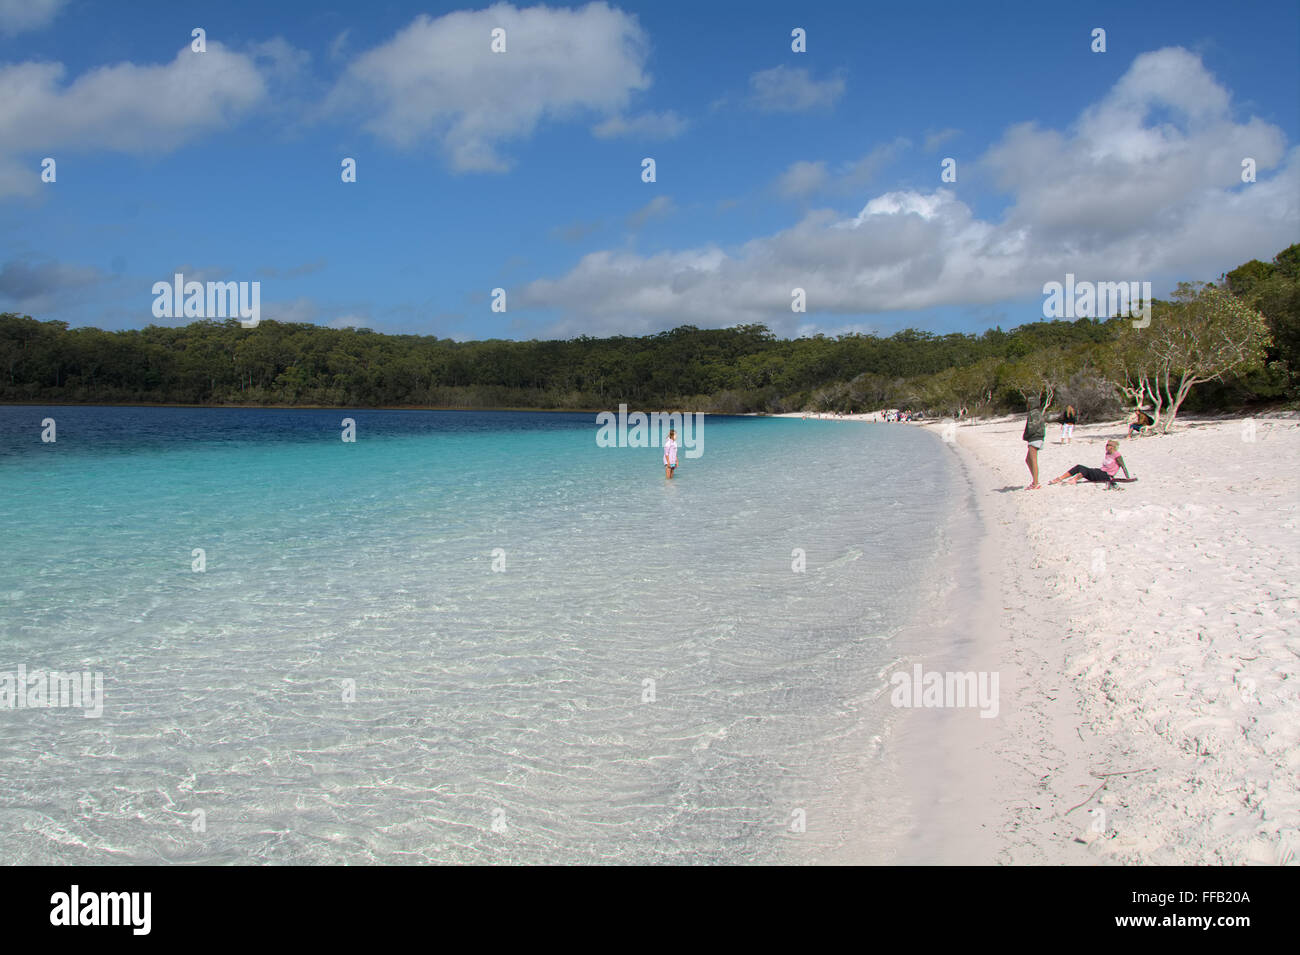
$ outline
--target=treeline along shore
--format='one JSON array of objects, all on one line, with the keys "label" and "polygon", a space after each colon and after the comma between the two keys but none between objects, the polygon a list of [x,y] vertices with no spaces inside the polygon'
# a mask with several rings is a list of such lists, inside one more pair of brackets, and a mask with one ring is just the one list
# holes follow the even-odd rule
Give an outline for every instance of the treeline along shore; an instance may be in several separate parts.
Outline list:
[{"label": "treeline along shore", "polygon": [[938,335],[910,329],[887,337],[858,334],[779,339],[760,323],[715,330],[686,326],[652,335],[543,341],[465,341],[266,321],[247,329],[236,319],[196,321],[185,326],[108,331],[10,313],[0,314],[0,401],[11,403],[118,403],[279,406],[569,409],[609,408],[623,401],[639,407],[724,413],[857,412],[899,407],[936,415],[978,415],[1023,410],[1026,395],[1045,392],[1055,408],[1072,403],[1084,420],[1139,406],[1162,412],[1170,422],[1179,409],[1203,413],[1291,403],[1300,398],[1300,245],[1292,245],[1267,263],[1252,259],[1212,283],[1182,283],[1169,300],[1154,301],[1148,320],[1126,317],[1028,322],[1010,331]]}]

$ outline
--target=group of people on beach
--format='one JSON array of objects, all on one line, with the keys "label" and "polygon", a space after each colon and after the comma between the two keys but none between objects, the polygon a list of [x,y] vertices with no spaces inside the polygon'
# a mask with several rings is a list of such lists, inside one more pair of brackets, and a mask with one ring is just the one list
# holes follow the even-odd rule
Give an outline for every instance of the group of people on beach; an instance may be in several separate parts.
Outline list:
[{"label": "group of people on beach", "polygon": [[[1065,483],[1075,484],[1081,478],[1089,482],[1106,483],[1109,490],[1116,488],[1115,482],[1121,469],[1125,480],[1134,480],[1119,450],[1118,442],[1112,439],[1106,442],[1103,460],[1099,469],[1077,464],[1048,483],[1052,484]],[[1028,444],[1026,463],[1031,475],[1031,483],[1025,489],[1039,489],[1038,453],[1045,446],[1047,426],[1042,396],[1033,396],[1029,398],[1027,418],[1022,437]],[[678,449],[675,429],[670,429],[665,443],[663,460],[666,478],[671,480],[678,465]],[[1067,406],[1061,417],[1061,444],[1070,444],[1078,415],[1072,404]],[[894,411],[886,414],[885,421],[906,422],[912,419],[911,412]],[[1130,435],[1134,424],[1130,421]]]},{"label": "group of people on beach", "polygon": [[[1081,478],[1089,482],[1105,483],[1108,489],[1117,489],[1116,481],[1122,469],[1125,480],[1134,480],[1119,450],[1118,442],[1112,439],[1106,442],[1103,460],[1099,469],[1078,463],[1048,483],[1053,484],[1066,483],[1075,484]],[[1038,452],[1043,449],[1046,439],[1046,425],[1045,410],[1041,396],[1034,396],[1029,399],[1028,413],[1022,437],[1028,444],[1026,463],[1031,475],[1031,482],[1025,489],[1038,489],[1042,486],[1039,481]],[[1068,444],[1072,439],[1074,427],[1077,422],[1077,413],[1072,405],[1067,407],[1061,418],[1062,430],[1061,444]]]}]

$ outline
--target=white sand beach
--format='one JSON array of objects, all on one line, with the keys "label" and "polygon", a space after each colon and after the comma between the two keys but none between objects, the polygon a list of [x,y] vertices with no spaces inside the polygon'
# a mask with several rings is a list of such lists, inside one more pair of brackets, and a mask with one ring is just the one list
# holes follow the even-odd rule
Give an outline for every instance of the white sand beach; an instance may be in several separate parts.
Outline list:
[{"label": "white sand beach", "polygon": [[[910,822],[931,849],[915,861],[1027,864],[1300,864],[1300,492],[1300,421],[1291,415],[1244,420],[1179,420],[1171,434],[1127,439],[1123,422],[1079,426],[1070,446],[1060,444],[1059,426],[1051,425],[1040,459],[1041,490],[1027,491],[1022,417],[958,424],[926,423],[967,466],[989,536],[982,559],[998,597],[973,624],[976,658],[999,671],[1001,703],[998,719],[923,718],[903,721],[905,771],[916,778]],[[1107,438],[1115,438],[1136,482],[1112,491],[1099,484],[1045,486],[1075,463],[1099,467]],[[893,861],[909,861],[907,849],[892,853]]]},{"label": "white sand beach", "polygon": [[1003,552],[1002,615],[991,636],[1002,665],[1003,705],[993,770],[1001,824],[996,861],[1005,863],[1104,862],[1135,864],[1300,864],[1300,493],[1300,421],[1282,417],[1223,421],[1178,421],[1172,434],[1126,440],[1122,422],[1079,427],[1070,446],[1060,445],[1059,427],[1051,427],[1039,464],[1043,484],[1076,463],[1099,466],[1104,440],[1115,437],[1137,482],[1115,491],[1083,483],[1028,491],[1021,418],[958,426],[951,442],[974,477],[989,528]]}]

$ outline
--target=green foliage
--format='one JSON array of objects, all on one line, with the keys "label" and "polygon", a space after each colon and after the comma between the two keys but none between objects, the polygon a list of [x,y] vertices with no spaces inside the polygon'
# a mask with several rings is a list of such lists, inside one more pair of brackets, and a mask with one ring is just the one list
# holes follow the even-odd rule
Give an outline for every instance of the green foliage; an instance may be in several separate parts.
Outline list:
[{"label": "green foliage", "polygon": [[1200,283],[1180,283],[1174,297],[1174,304],[1161,322],[1152,321],[1150,350],[1156,364],[1158,379],[1168,403],[1169,414],[1163,425],[1166,431],[1171,427],[1182,404],[1194,386],[1261,369],[1271,340],[1267,319],[1241,299],[1217,287]]},{"label": "green foliage", "polygon": [[1253,260],[1226,274],[1224,278],[1226,286],[1232,294],[1263,315],[1267,323],[1271,340],[1264,363],[1267,370],[1252,377],[1254,389],[1266,397],[1286,396],[1294,398],[1300,390],[1300,244],[1294,244],[1278,254],[1270,264]]},{"label": "green foliage", "polygon": [[[685,326],[645,337],[579,338],[566,341],[454,341],[425,336],[376,334],[368,330],[265,321],[247,330],[235,320],[197,322],[184,326],[110,332],[0,314],[0,400],[383,406],[608,407],[623,400],[633,405],[696,406],[735,412],[797,409],[807,406],[843,411],[876,409],[889,400],[914,405],[925,395],[954,406],[989,407],[996,368],[1008,348],[1005,334],[936,336],[910,329],[887,338],[863,335],[779,340],[762,324],[712,330]],[[1067,322],[1019,328],[1015,340],[1032,344],[1059,339],[1091,340],[1097,329]],[[926,388],[907,384],[937,375],[942,377]]]},{"label": "green foliage", "polygon": [[[911,328],[885,338],[865,334],[779,340],[762,324],[708,330],[688,325],[644,337],[580,338],[563,341],[460,341],[268,321],[246,330],[235,319],[112,332],[0,313],[0,401],[126,402],[351,406],[492,407],[601,409],[619,404],[738,413],[813,410],[854,412],[898,407],[944,415],[1021,411],[1029,393],[1047,392],[1054,408],[1073,403],[1084,418],[1113,411],[1121,393],[1131,402],[1149,401],[1147,386],[1179,356],[1193,384],[1210,379],[1188,407],[1297,397],[1300,392],[1300,246],[1292,246],[1269,263],[1250,261],[1224,276],[1221,289],[1192,287],[1176,302],[1155,302],[1151,328],[1134,329],[1130,320],[1036,321],[1008,331],[938,335]],[[1216,331],[1235,329],[1237,360],[1228,361]]]}]

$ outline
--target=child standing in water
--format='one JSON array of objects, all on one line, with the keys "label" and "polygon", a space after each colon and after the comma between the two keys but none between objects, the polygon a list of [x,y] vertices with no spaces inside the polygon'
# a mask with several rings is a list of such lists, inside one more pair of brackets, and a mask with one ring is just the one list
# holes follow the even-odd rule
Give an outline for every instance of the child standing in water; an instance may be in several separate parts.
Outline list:
[{"label": "child standing in water", "polygon": [[675,438],[675,429],[670,429],[664,447],[664,461],[666,478],[671,480],[678,463],[677,452],[677,444]]}]

